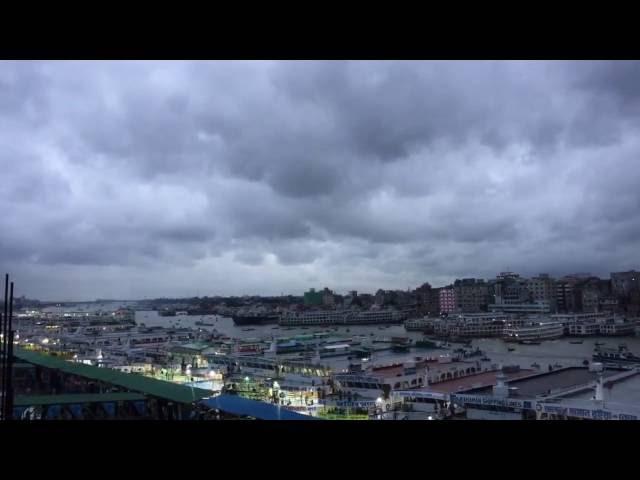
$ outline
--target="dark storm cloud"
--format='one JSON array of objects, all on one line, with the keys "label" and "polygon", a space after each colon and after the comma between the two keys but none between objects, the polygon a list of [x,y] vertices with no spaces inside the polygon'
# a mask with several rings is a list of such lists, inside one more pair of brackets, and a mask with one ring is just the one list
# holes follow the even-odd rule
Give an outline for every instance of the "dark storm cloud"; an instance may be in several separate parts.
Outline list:
[{"label": "dark storm cloud", "polygon": [[[405,288],[410,284],[449,282],[459,276],[490,276],[509,267],[527,273],[590,270],[599,273],[638,266],[628,263],[640,231],[639,156],[640,70],[638,62],[6,62],[0,63],[0,203],[9,212],[0,219],[0,261],[9,269],[24,272],[27,293],[72,297],[75,287],[81,296],[171,295],[178,287],[157,272],[181,272],[180,292],[206,285],[210,293],[244,293],[243,287],[265,293],[300,292],[310,282],[347,289]],[[56,271],[63,271],[75,284],[48,285]]]}]

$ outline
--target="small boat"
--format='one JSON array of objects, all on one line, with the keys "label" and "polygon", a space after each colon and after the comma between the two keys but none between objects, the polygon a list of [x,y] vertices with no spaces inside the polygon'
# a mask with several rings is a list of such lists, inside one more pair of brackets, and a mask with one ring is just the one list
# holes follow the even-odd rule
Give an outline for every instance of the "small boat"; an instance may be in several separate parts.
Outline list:
[{"label": "small boat", "polygon": [[606,344],[603,342],[595,342],[595,344],[593,345],[598,346],[602,346]]},{"label": "small boat", "polygon": [[531,367],[537,369],[541,368],[539,367],[541,366],[537,363],[533,363],[532,365],[531,363]]},{"label": "small boat", "polygon": [[573,341],[569,341],[570,344],[583,344],[583,340],[575,340]]},{"label": "small boat", "polygon": [[489,357],[485,356],[483,357],[479,360],[484,361],[488,362],[492,360]]},{"label": "small boat", "polygon": [[552,366],[555,368],[562,368],[562,365],[558,363],[556,363]]},{"label": "small boat", "polygon": [[515,351],[515,348],[513,347],[508,347],[508,351],[511,352]]}]

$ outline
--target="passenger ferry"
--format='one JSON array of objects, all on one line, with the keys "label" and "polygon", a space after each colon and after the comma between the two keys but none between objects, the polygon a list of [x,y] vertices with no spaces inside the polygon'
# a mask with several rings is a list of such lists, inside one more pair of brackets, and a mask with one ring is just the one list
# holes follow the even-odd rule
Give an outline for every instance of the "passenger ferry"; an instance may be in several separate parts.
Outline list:
[{"label": "passenger ferry", "polygon": [[345,323],[345,316],[350,315],[352,312],[338,311],[319,311],[297,312],[289,312],[282,314],[279,321],[279,325],[284,326],[301,326],[320,325],[343,324]]},{"label": "passenger ferry", "polygon": [[630,336],[635,334],[636,323],[623,318],[617,318],[614,316],[591,318],[574,323],[565,326],[565,330],[569,335],[580,336],[594,336],[598,335],[605,336]]},{"label": "passenger ferry", "polygon": [[319,350],[319,354],[320,358],[343,356],[351,353],[351,345],[348,343],[343,343],[341,344],[325,345]]},{"label": "passenger ferry", "polygon": [[530,322],[529,324],[522,326],[513,326],[505,328],[503,340],[507,342],[518,342],[528,340],[547,340],[559,338],[564,334],[564,328],[561,322],[554,321],[542,321],[538,322]]},{"label": "passenger ferry", "polygon": [[598,347],[595,348],[593,356],[593,360],[597,362],[619,364],[640,364],[640,356],[635,355],[630,352],[625,344],[620,344],[617,350],[613,349]]},{"label": "passenger ferry", "polygon": [[401,323],[407,316],[408,313],[389,309],[379,310],[358,311],[346,310],[335,310],[296,312],[288,312],[281,315],[279,322],[280,326],[302,326],[327,325],[363,325],[378,324]]},{"label": "passenger ferry", "polygon": [[420,331],[422,332],[433,331],[433,320],[425,318],[420,318],[416,319],[407,320],[404,324],[405,330],[410,331]]},{"label": "passenger ferry", "polygon": [[361,397],[374,399],[387,397],[395,390],[417,388],[424,386],[428,383],[426,369],[423,364],[409,363],[404,364],[397,364],[385,366],[374,367],[365,372],[352,372],[333,375],[333,377],[339,390],[345,393],[355,394]]},{"label": "passenger ferry", "polygon": [[481,313],[479,314],[468,314],[454,315],[450,316],[445,319],[436,319],[432,320],[434,334],[440,336],[463,338],[484,337],[499,337],[503,335],[505,327],[510,326],[516,326],[522,323],[520,320],[509,318],[507,315],[498,313]]},{"label": "passenger ferry", "polygon": [[600,325],[599,334],[605,336],[630,336],[635,335],[636,322],[625,320],[614,320],[612,319]]}]

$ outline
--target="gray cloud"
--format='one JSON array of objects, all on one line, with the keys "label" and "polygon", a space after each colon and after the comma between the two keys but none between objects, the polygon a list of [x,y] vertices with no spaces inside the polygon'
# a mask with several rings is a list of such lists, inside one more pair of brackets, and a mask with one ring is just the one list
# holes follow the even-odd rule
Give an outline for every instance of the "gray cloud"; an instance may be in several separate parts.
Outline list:
[{"label": "gray cloud", "polygon": [[636,62],[148,62],[0,62],[0,208],[0,264],[14,273],[24,294],[61,298],[126,297],[184,294],[223,294],[300,292],[309,286],[367,290],[447,283],[460,276],[492,276],[508,267],[524,273],[586,271],[604,274],[611,270],[638,267],[630,263],[640,230],[638,117],[640,112],[640,63]]}]

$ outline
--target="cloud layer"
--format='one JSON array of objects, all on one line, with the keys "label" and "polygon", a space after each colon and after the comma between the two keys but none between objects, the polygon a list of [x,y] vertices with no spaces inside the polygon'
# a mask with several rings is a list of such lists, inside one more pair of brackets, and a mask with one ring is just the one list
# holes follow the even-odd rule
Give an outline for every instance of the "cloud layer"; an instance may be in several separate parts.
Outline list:
[{"label": "cloud layer", "polygon": [[311,286],[329,286],[339,290],[413,287],[427,281],[440,286],[465,275],[490,277],[507,268],[527,274],[585,271],[601,274],[634,267],[640,230],[640,62],[109,62],[0,62],[0,207],[0,264],[15,276],[19,292],[40,298],[73,299],[186,295],[299,293]]}]

